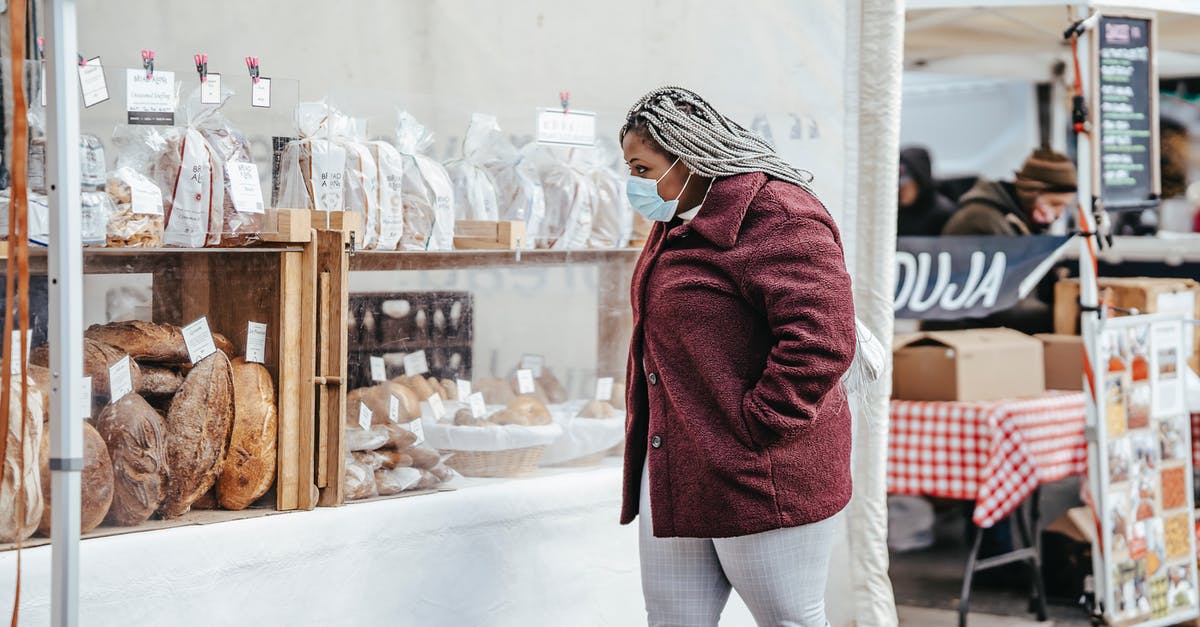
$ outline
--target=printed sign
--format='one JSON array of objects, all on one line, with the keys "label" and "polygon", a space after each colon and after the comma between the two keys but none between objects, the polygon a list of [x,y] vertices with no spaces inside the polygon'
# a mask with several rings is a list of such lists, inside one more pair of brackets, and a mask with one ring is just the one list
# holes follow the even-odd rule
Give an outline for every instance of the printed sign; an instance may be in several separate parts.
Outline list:
[{"label": "printed sign", "polygon": [[89,108],[97,104],[107,101],[110,97],[103,68],[100,57],[96,56],[78,67],[82,102],[85,108]]},{"label": "printed sign", "polygon": [[126,97],[127,119],[128,124],[174,125],[175,119],[176,98],[174,72],[168,71],[157,71],[148,77],[144,69],[126,68]]},{"label": "printed sign", "polygon": [[591,146],[595,145],[596,127],[596,114],[591,112],[575,111],[564,112],[562,109],[542,108],[537,110],[536,120],[537,142],[545,144],[580,146]]},{"label": "printed sign", "polygon": [[1099,195],[1105,208],[1112,209],[1153,207],[1157,205],[1158,187],[1158,125],[1155,102],[1158,90],[1158,77],[1154,71],[1153,56],[1152,20],[1126,17],[1102,16],[1095,30],[1099,74],[1096,81],[1097,127],[1093,132],[1099,158]]}]

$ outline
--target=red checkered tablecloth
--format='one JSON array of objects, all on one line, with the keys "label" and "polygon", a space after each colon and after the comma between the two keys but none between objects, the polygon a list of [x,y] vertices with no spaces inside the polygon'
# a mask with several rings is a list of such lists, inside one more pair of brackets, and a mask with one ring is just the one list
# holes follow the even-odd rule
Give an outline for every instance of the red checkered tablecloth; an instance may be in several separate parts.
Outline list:
[{"label": "red checkered tablecloth", "polygon": [[1039,398],[984,402],[937,402],[891,401],[888,476],[888,493],[929,496],[976,501],[973,522],[986,529],[1013,512],[1039,485],[1086,472],[1085,402],[1083,393],[1051,392]]}]

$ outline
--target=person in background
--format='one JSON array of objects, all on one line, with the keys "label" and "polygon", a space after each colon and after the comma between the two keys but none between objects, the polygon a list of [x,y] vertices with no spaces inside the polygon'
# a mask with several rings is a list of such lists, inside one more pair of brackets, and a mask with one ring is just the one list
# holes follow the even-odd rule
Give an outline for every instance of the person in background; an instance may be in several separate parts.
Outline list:
[{"label": "person in background", "polygon": [[1070,208],[1075,206],[1077,187],[1075,166],[1067,156],[1047,148],[1038,148],[1028,157],[1012,182],[981,179],[960,199],[958,210],[943,229],[942,235],[1006,235],[1013,236],[1042,234]]},{"label": "person in background", "polygon": [[927,149],[914,146],[901,150],[899,164],[898,206],[897,236],[936,236],[941,234],[946,223],[956,211],[955,203],[937,190],[932,172],[931,158]]}]

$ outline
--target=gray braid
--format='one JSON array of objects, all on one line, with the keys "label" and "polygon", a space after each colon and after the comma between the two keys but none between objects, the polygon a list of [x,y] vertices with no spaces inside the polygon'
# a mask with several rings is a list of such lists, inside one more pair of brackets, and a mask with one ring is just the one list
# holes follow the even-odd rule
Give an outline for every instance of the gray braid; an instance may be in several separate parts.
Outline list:
[{"label": "gray braid", "polygon": [[633,105],[620,132],[621,141],[630,130],[644,132],[664,150],[678,157],[693,172],[706,177],[723,177],[752,172],[761,172],[811,191],[812,173],[792,166],[783,160],[764,138],[718,112],[696,93],[680,87],[666,86],[647,93]]}]

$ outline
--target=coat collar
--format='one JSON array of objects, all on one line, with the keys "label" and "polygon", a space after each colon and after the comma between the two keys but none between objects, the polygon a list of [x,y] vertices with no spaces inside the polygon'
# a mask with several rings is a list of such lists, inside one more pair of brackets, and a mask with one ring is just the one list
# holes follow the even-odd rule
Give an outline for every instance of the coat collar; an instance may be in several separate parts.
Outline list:
[{"label": "coat collar", "polygon": [[731,249],[735,244],[749,206],[768,180],[767,174],[756,172],[717,179],[713,184],[699,214],[689,223],[692,230],[721,249]]}]

